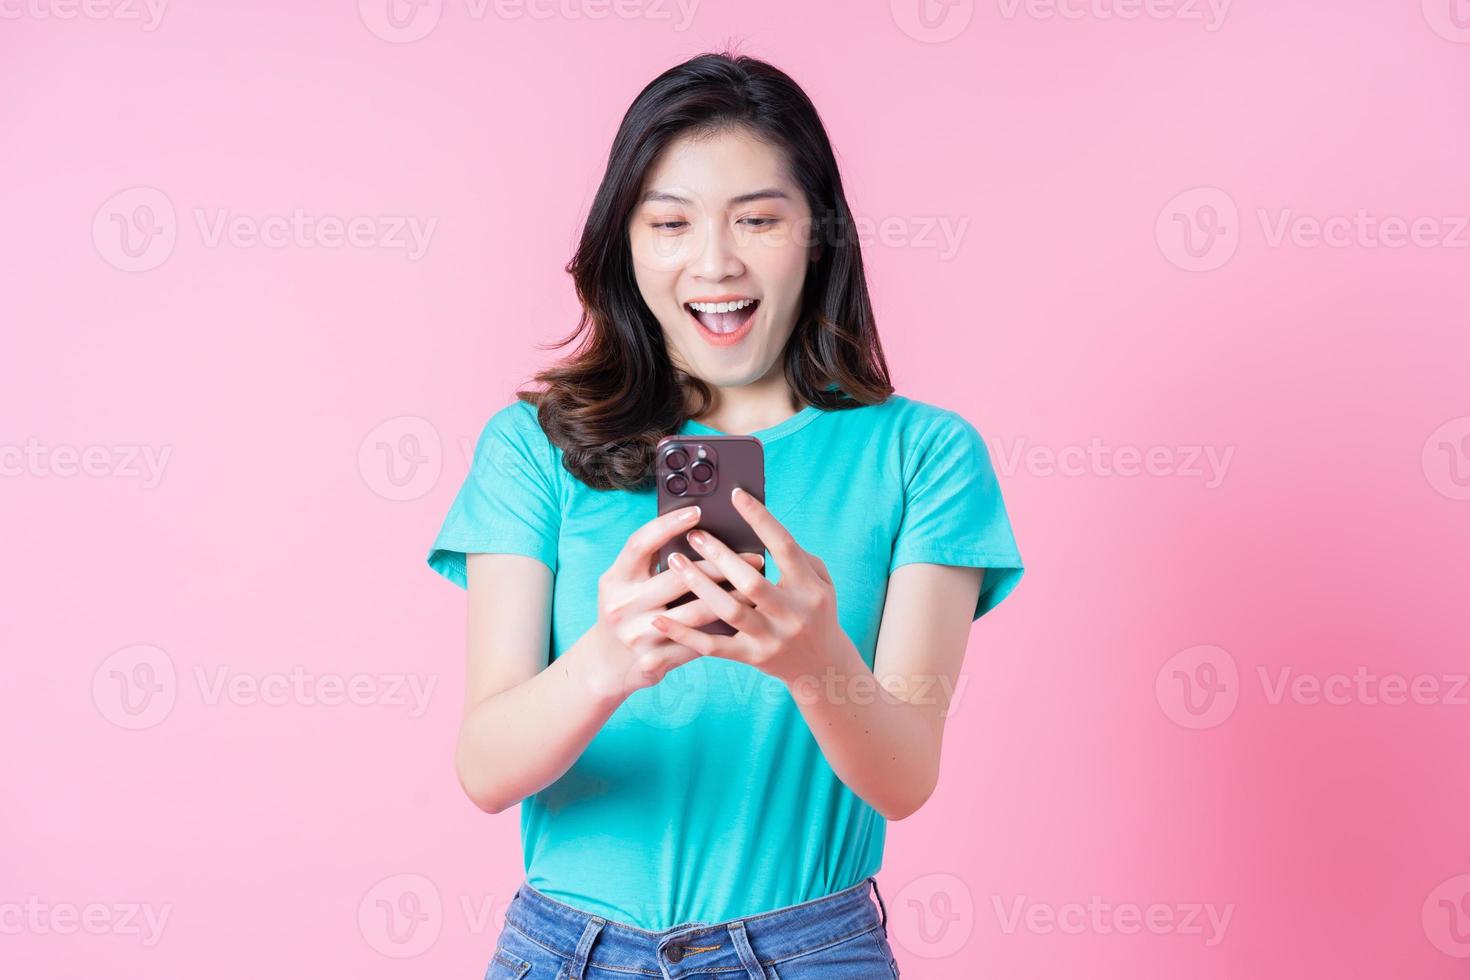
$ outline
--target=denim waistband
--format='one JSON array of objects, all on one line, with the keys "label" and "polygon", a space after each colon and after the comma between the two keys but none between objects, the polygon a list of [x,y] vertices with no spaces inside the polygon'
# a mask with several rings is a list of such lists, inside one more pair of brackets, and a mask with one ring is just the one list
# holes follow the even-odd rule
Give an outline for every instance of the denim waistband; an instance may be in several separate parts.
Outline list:
[{"label": "denim waistband", "polygon": [[[505,914],[505,922],[553,954],[570,961],[570,977],[580,977],[589,961],[602,968],[638,972],[660,967],[669,978],[767,965],[832,945],[880,927],[886,936],[886,912],[874,878],[870,877],[857,885],[818,899],[746,917],[711,924],[694,922],[659,932],[646,931],[573,908],[549,897],[523,881]],[[877,909],[867,896],[870,887],[878,899]]]}]

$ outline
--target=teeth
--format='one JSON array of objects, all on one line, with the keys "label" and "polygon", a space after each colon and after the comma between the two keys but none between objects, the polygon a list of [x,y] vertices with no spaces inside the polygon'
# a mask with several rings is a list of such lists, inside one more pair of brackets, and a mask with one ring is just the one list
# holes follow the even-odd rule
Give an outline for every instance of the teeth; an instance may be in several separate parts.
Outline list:
[{"label": "teeth", "polygon": [[726,313],[743,309],[755,302],[752,298],[737,301],[714,303],[688,303],[689,307],[697,311],[705,313]]}]

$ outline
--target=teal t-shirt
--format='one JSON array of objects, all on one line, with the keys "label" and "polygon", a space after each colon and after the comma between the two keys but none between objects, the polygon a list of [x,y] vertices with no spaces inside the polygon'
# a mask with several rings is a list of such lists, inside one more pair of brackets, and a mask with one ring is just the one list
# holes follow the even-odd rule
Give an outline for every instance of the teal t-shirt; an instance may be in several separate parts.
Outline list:
[{"label": "teal t-shirt", "polygon": [[[817,899],[860,883],[880,868],[887,821],[838,779],[783,684],[744,663],[698,657],[623,702],[565,775],[521,804],[521,831],[528,884],[556,900],[604,918],[654,932],[691,922],[721,922]],[[890,571],[913,561],[986,568],[974,619],[995,606],[1015,588],[1024,569],[987,448],[973,425],[955,412],[894,394],[883,404],[829,411],[810,406],[755,435],[765,444],[766,504],[802,547],[824,560],[834,581],[840,623],[871,669]],[[560,656],[596,620],[597,582],[632,532],[656,514],[655,491],[594,490],[561,466],[561,451],[541,431],[534,407],[518,400],[490,417],[479,439],[471,466],[427,558],[431,568],[465,588],[465,553],[519,553],[542,561],[555,573],[549,656]],[[718,430],[689,420],[680,433],[718,435]],[[778,582],[781,571],[768,553],[768,577]]]}]

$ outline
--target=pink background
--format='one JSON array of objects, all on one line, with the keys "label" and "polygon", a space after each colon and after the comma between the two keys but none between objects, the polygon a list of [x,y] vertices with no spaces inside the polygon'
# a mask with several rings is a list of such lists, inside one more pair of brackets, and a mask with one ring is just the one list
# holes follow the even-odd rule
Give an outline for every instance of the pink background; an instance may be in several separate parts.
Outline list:
[{"label": "pink background", "polygon": [[[673,3],[486,7],[477,0],[432,0],[407,22],[387,19],[384,2],[171,4],[151,23],[144,7],[24,0],[0,24],[1,237],[0,500],[5,678],[0,687],[0,960],[11,977],[480,977],[521,872],[517,810],[486,817],[459,792],[451,757],[460,708],[464,596],[424,564],[480,428],[576,319],[566,264],[621,114],[645,82],[673,63],[731,40],[793,73],[824,114],[856,213],[879,227],[865,248],[884,341],[899,392],[961,411],[988,439],[1029,571],[1018,592],[974,629],[936,796],[914,818],[891,826],[881,884],[905,977],[1462,977],[1470,967],[1470,794],[1463,594],[1470,571],[1470,389],[1466,385],[1470,10],[1441,2],[1155,4],[1123,19],[1111,0],[1052,7],[998,0],[919,9],[903,1],[809,5],[704,0],[687,23]],[[251,230],[292,211],[359,227],[355,245],[328,227],[262,243]],[[420,255],[401,246],[405,218],[430,231]],[[1150,930],[1121,905],[1156,906]],[[1311,221],[1344,233],[1316,243]]]}]

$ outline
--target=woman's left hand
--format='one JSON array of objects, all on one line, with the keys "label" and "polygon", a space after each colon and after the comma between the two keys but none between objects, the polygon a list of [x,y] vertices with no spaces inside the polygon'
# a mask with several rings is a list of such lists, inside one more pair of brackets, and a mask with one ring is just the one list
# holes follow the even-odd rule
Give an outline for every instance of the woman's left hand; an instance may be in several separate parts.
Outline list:
[{"label": "woman's left hand", "polygon": [[818,677],[825,668],[840,663],[840,652],[846,636],[838,623],[834,585],[823,561],[800,547],[787,529],[752,495],[738,488],[732,492],[732,502],[769,550],[780,570],[780,581],[773,583],[705,529],[689,532],[688,539],[697,552],[720,569],[737,591],[729,592],[679,554],[671,556],[670,563],[684,578],[693,594],[705,600],[717,616],[737,631],[734,636],[713,635],[658,616],[651,623],[671,639],[701,654],[744,662],[791,685],[801,677]]}]

